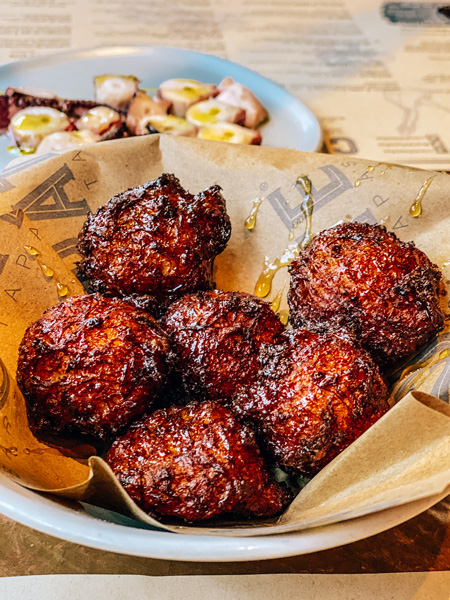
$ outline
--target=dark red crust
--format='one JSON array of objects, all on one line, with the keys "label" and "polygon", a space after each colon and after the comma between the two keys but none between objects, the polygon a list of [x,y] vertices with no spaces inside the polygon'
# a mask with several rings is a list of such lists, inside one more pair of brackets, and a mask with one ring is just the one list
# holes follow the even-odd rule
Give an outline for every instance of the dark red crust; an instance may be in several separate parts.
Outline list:
[{"label": "dark red crust", "polygon": [[383,226],[353,222],[339,225],[319,233],[290,267],[291,283],[288,297],[292,324],[296,327],[306,327],[321,331],[345,327],[352,331],[380,365],[389,366],[414,353],[443,327],[444,317],[439,304],[439,286],[441,275],[437,266],[430,262],[426,255],[411,242],[403,243]]},{"label": "dark red crust", "polygon": [[79,265],[79,272],[91,281],[93,291],[129,299],[139,306],[159,314],[173,301],[187,293],[212,288],[212,267],[215,256],[224,250],[231,233],[230,222],[219,186],[214,186],[194,196],[184,190],[175,176],[163,174],[158,179],[115,196],[94,214],[89,216],[79,236],[79,249],[83,258]]},{"label": "dark red crust", "polygon": [[243,387],[233,400],[232,408],[239,418],[252,422],[261,438],[260,445],[270,452],[279,466],[287,471],[307,476],[314,475],[357,438],[388,410],[388,393],[378,368],[368,353],[358,347],[346,332],[337,332],[323,334],[300,329],[285,332],[282,344],[263,347],[260,357],[260,369],[257,382],[246,391]]},{"label": "dark red crust", "polygon": [[30,428],[35,434],[70,436],[86,435],[93,439],[107,440],[150,408],[166,380],[171,361],[169,342],[151,315],[119,299],[96,296],[77,296],[47,310],[42,317],[28,328],[19,348],[17,380],[26,400]]},{"label": "dark red crust", "polygon": [[186,392],[193,398],[226,401],[234,395],[241,385],[249,385],[254,379],[258,370],[258,354],[262,345],[275,343],[280,340],[284,327],[267,302],[248,294],[240,292],[229,292],[214,290],[185,296],[170,306],[166,314],[163,326],[170,338],[177,360],[177,369],[181,374]]},{"label": "dark red crust", "polygon": [[287,489],[276,482],[264,464],[252,432],[247,426],[239,424],[230,410],[218,404],[204,402],[160,410],[133,425],[125,435],[115,441],[106,459],[119,480],[134,501],[146,512],[156,517],[172,517],[189,522],[201,521],[224,515],[237,515],[247,517],[263,517],[272,516],[280,512],[292,498]]}]

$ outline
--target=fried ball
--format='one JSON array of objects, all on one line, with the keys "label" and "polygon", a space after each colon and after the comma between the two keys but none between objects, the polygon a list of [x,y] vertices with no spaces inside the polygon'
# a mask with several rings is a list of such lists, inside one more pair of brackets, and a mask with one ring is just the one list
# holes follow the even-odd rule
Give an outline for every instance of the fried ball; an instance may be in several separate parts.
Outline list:
[{"label": "fried ball", "polygon": [[306,327],[321,331],[345,327],[354,333],[360,342],[380,365],[387,367],[412,354],[443,327],[444,317],[439,305],[439,284],[441,276],[439,270],[413,242],[403,243],[383,226],[354,222],[338,225],[318,234],[290,267],[291,283],[288,298],[292,323],[296,327]]},{"label": "fried ball", "polygon": [[292,496],[284,485],[278,484],[265,465],[251,430],[238,422],[231,411],[222,405],[210,402],[194,403],[181,407],[172,407],[156,411],[151,415],[133,425],[124,436],[116,440],[107,455],[106,460],[129,495],[144,511],[156,517],[173,517],[189,522],[206,520],[221,515],[230,514],[248,517],[265,517],[277,514],[286,506]]},{"label": "fried ball", "polygon": [[154,319],[147,313],[120,299],[86,295],[70,298],[64,302],[47,310],[42,317],[28,328],[20,345],[17,378],[18,383],[25,397],[30,427],[35,434],[79,436],[84,435],[94,440],[107,440],[150,408],[166,380],[172,359],[168,340]]},{"label": "fried ball", "polygon": [[170,306],[165,316],[164,327],[170,338],[177,360],[177,368],[181,374],[186,392],[193,398],[225,401],[235,394],[240,385],[249,384],[254,378],[258,369],[258,355],[261,345],[276,342],[284,331],[284,327],[267,302],[246,293],[213,290],[185,296]]},{"label": "fried ball", "polygon": [[212,270],[214,257],[224,250],[231,233],[231,227],[224,200],[220,192],[220,187],[216,185],[194,196],[184,190],[175,176],[163,174],[158,179],[116,195],[94,214],[89,216],[80,233],[78,246],[82,259],[78,266],[80,274],[90,280],[93,291],[129,299],[139,307],[154,311],[158,316],[172,301],[188,293],[212,288]]},{"label": "fried ball", "polygon": [[367,352],[357,346],[347,332],[337,332],[321,334],[302,329],[287,331],[281,344],[263,347],[260,356],[260,368],[256,383],[248,389],[242,388],[233,401],[233,409],[238,417],[252,422],[261,436],[261,447],[265,447],[273,456],[277,464],[286,471],[307,476],[314,475],[364,432],[388,410],[388,393],[378,368]]}]

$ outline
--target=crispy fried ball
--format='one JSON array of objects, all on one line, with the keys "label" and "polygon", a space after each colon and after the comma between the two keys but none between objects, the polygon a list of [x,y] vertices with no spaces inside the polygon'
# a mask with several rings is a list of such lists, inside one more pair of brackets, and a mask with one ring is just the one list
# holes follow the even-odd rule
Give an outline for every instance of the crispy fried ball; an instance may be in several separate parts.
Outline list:
[{"label": "crispy fried ball", "polygon": [[380,365],[387,367],[412,354],[443,327],[444,317],[439,305],[439,284],[441,276],[439,270],[413,242],[403,243],[383,226],[354,222],[338,225],[320,233],[290,266],[291,282],[288,298],[292,323],[296,327],[306,327],[321,331],[346,327],[355,334],[360,342]]},{"label": "crispy fried ball", "polygon": [[146,512],[157,517],[173,517],[190,522],[204,520],[226,514],[254,517],[272,516],[280,512],[291,499],[291,494],[284,486],[276,482],[264,463],[251,430],[238,422],[231,411],[222,405],[210,402],[203,402],[159,410],[133,425],[124,436],[116,440],[105,458],[122,485],[137,504]]},{"label": "crispy fried ball", "polygon": [[181,374],[186,392],[193,398],[225,401],[235,394],[240,385],[249,384],[254,378],[258,369],[258,355],[260,347],[264,344],[273,343],[280,339],[284,327],[267,302],[246,293],[213,290],[185,296],[170,306],[165,316],[164,327],[170,338],[177,360],[177,368]]},{"label": "crispy fried ball", "polygon": [[64,302],[47,310],[42,317],[27,329],[19,349],[17,380],[26,400],[30,429],[37,434],[76,436],[85,435],[94,440],[106,440],[149,409],[166,380],[172,359],[168,340],[154,319],[147,313],[120,299],[86,295],[70,298]]},{"label": "crispy fried ball", "polygon": [[216,185],[194,196],[184,190],[175,176],[163,174],[158,179],[116,195],[94,214],[89,216],[80,233],[78,246],[82,257],[78,267],[80,274],[90,279],[92,290],[109,295],[128,298],[140,307],[153,311],[159,315],[169,304],[186,293],[212,288],[212,270],[214,257],[223,251],[230,237],[231,227],[224,200],[220,192],[220,187]]},{"label": "crispy fried ball", "polygon": [[238,417],[251,421],[261,436],[261,447],[268,449],[279,466],[289,472],[310,476],[314,475],[357,438],[388,410],[387,389],[377,367],[367,352],[357,346],[346,332],[320,334],[298,328],[285,333],[283,343],[263,348],[260,355],[260,369],[256,383],[248,389],[242,388],[233,401],[233,409]]}]

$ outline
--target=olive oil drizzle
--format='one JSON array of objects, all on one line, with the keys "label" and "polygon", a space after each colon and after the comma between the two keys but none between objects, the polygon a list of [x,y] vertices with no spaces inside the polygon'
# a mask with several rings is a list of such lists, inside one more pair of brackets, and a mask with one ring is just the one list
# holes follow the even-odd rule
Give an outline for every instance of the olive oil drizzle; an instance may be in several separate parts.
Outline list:
[{"label": "olive oil drizzle", "polygon": [[247,230],[253,230],[256,224],[258,212],[261,205],[264,199],[259,197],[252,200],[252,207],[248,217],[247,217],[244,224]]},{"label": "olive oil drizzle", "polygon": [[36,153],[36,148],[34,147],[29,147],[19,148],[18,146],[14,145],[10,145],[6,147],[6,150],[12,154],[17,156],[24,155],[28,155]]},{"label": "olive oil drizzle", "polygon": [[415,218],[419,217],[422,212],[422,202],[425,195],[430,185],[435,177],[435,175],[433,175],[424,182],[415,199],[409,210],[410,215]]},{"label": "olive oil drizzle", "polygon": [[256,283],[254,293],[259,297],[265,297],[270,293],[274,276],[280,269],[289,266],[292,261],[299,256],[300,252],[304,249],[314,236],[311,231],[314,202],[311,191],[312,186],[310,180],[305,174],[297,178],[295,185],[301,186],[305,193],[301,206],[301,210],[305,218],[305,232],[301,241],[299,244],[289,244],[286,248],[281,256],[271,261],[266,256],[263,269]]}]

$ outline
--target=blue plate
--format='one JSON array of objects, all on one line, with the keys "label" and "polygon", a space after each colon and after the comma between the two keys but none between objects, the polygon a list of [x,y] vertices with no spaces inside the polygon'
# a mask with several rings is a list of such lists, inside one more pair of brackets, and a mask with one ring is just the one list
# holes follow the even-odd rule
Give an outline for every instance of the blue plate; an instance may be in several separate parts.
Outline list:
[{"label": "blue plate", "polygon": [[[274,82],[240,65],[213,56],[179,48],[159,46],[139,46],[135,47],[112,47],[73,51],[36,57],[22,61],[10,63],[0,67],[0,89],[23,86],[48,89],[62,97],[78,99],[94,99],[93,78],[98,75],[107,74],[134,75],[140,79],[142,88],[157,88],[162,81],[173,78],[191,78],[207,83],[219,83],[224,77],[229,76],[251,89],[267,109],[270,116],[269,122],[261,128],[264,146],[295,149],[305,151],[317,151],[321,144],[321,128],[315,115],[303,104]],[[0,172],[13,157],[6,149],[10,142],[4,135],[0,140]]]}]

